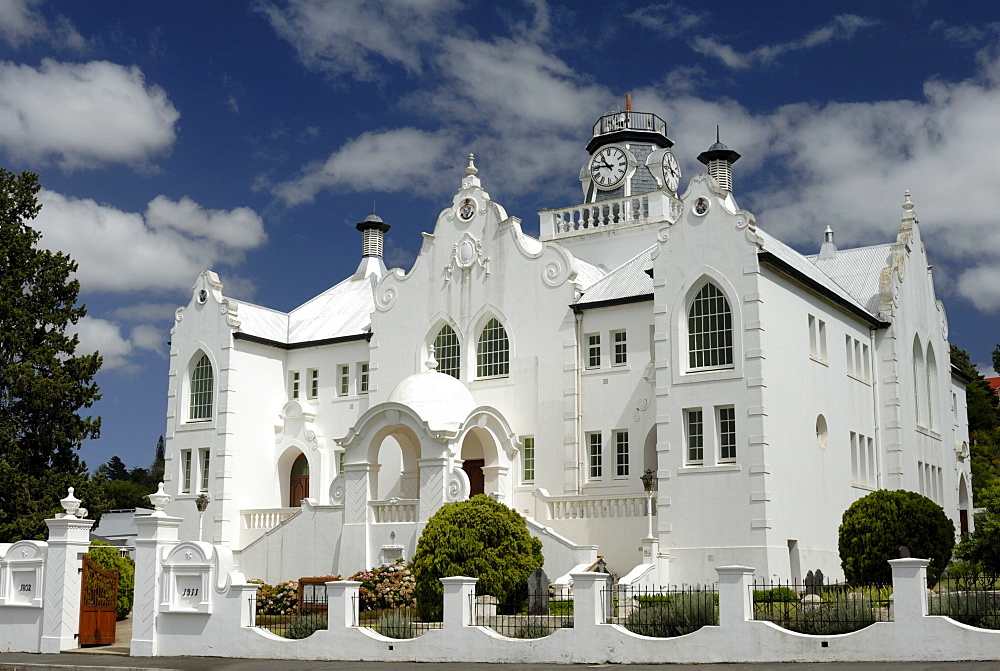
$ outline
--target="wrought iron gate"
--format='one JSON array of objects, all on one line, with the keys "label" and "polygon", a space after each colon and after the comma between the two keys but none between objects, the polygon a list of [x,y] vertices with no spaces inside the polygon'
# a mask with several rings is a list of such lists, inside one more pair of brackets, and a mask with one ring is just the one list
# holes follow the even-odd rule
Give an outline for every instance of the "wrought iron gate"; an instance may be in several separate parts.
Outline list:
[{"label": "wrought iron gate", "polygon": [[79,645],[108,645],[115,643],[116,611],[118,592],[118,571],[102,568],[88,556],[84,556],[83,560],[81,594],[80,623],[78,638]]}]

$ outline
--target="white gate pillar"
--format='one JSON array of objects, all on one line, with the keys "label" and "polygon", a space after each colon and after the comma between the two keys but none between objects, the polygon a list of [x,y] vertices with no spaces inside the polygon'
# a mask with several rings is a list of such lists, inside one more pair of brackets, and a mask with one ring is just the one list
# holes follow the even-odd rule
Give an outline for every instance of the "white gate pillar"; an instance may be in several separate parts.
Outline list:
[{"label": "white gate pillar", "polygon": [[158,491],[148,496],[156,509],[150,515],[135,517],[134,521],[138,529],[136,538],[134,596],[132,618],[132,637],[129,651],[132,656],[154,656],[156,652],[155,622],[158,611],[162,582],[160,564],[164,549],[178,544],[178,529],[184,518],[166,516],[162,509],[171,498],[163,492],[163,483],[160,483]]},{"label": "white gate pillar", "polygon": [[86,554],[90,546],[89,533],[95,521],[81,518],[87,511],[80,508],[80,501],[73,496],[73,488],[69,488],[69,496],[61,501],[66,512],[55,519],[46,519],[45,522],[49,529],[48,552],[45,568],[42,635],[39,649],[43,653],[54,653],[79,647],[76,641],[79,629],[82,556]]}]

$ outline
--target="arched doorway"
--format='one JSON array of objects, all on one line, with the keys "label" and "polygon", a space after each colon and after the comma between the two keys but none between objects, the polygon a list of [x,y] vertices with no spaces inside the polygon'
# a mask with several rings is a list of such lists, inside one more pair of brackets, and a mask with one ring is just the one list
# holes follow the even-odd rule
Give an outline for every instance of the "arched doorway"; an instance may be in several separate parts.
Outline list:
[{"label": "arched doorway", "polygon": [[968,489],[964,475],[960,477],[959,486],[959,513],[960,533],[963,537],[970,532],[969,515],[969,500]]},{"label": "arched doorway", "polygon": [[485,493],[485,476],[483,468],[486,464],[486,453],[483,443],[484,437],[488,440],[489,436],[482,436],[483,431],[479,429],[473,429],[467,433],[463,441],[460,455],[463,460],[462,469],[469,478],[470,486],[469,497]]},{"label": "arched doorway", "polygon": [[289,507],[301,507],[301,500],[309,497],[309,466],[307,458],[304,454],[300,454],[293,464],[290,471],[289,490]]}]

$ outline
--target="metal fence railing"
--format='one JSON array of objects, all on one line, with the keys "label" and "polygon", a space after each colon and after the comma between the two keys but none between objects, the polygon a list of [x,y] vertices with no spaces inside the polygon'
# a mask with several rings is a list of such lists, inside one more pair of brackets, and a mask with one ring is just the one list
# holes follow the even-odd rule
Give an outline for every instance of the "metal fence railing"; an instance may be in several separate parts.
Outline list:
[{"label": "metal fence railing", "polygon": [[359,626],[369,628],[378,633],[390,638],[401,639],[408,639],[417,638],[432,629],[441,629],[444,625],[439,621],[426,621],[418,618],[416,606],[391,609],[381,609],[362,611],[359,615]]},{"label": "metal fence railing", "polygon": [[985,574],[973,569],[965,568],[961,571],[952,566],[946,575],[942,576],[939,583],[928,585],[931,590],[928,595],[928,615],[944,615],[969,626],[986,629],[1000,629],[1000,590],[996,589],[1000,582],[995,574]]},{"label": "metal fence railing", "polygon": [[635,633],[646,636],[662,638],[674,637],[691,633],[705,626],[719,625],[718,592],[714,585],[668,587],[662,589],[616,586],[602,592],[602,597],[608,605],[608,622],[618,624]]},{"label": "metal fence railing", "polygon": [[309,636],[316,631],[327,628],[326,596],[324,592],[322,602],[310,600],[299,604],[280,613],[273,612],[269,613],[263,612],[263,604],[258,604],[257,596],[252,596],[249,600],[249,605],[252,627],[264,628],[277,635],[292,639],[301,639]]},{"label": "metal fence railing", "polygon": [[843,584],[811,582],[807,584],[774,582],[755,583],[751,587],[754,619],[769,621],[789,630],[807,634],[826,635],[849,633],[881,621],[892,621],[891,596],[892,590],[888,587],[854,587]]},{"label": "metal fence railing", "polygon": [[488,595],[472,595],[473,624],[491,628],[499,634],[511,638],[540,638],[548,635],[561,628],[572,628],[574,624],[573,599],[556,599],[547,593],[541,594],[528,594],[515,603],[500,604],[496,597]]}]

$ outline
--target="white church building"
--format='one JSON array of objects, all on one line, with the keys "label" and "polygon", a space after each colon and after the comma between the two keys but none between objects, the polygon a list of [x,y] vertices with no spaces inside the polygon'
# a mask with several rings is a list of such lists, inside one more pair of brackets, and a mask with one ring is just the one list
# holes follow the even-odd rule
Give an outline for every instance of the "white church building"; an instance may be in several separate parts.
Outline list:
[{"label": "white church building", "polygon": [[[550,578],[603,557],[612,572],[624,576],[640,565],[654,568],[659,584],[713,582],[717,565],[753,565],[761,576],[799,579],[811,568],[842,578],[836,538],[841,515],[853,501],[879,488],[916,490],[940,504],[959,530],[970,526],[970,469],[964,381],[949,362],[948,330],[909,193],[902,200],[901,223],[883,222],[888,243],[855,249],[837,249],[831,230],[817,236],[817,255],[804,256],[765,232],[734,197],[733,166],[740,155],[718,142],[697,157],[707,170],[684,181],[662,118],[628,109],[599,118],[587,147],[590,157],[579,173],[584,203],[540,213],[540,240],[523,233],[520,221],[491,199],[470,155],[463,180],[424,238],[412,269],[386,269],[381,246],[390,226],[374,214],[360,223],[362,256],[355,273],[288,313],[228,298],[215,272],[201,272],[189,303],[177,310],[170,353],[165,489],[172,497],[167,513],[185,518],[179,537],[226,544],[245,575],[273,581],[356,571],[412,554],[425,521],[443,504],[483,492],[523,513],[542,542]],[[648,468],[658,479],[650,519],[641,477]],[[193,501],[204,492],[212,499],[200,520]]]}]

